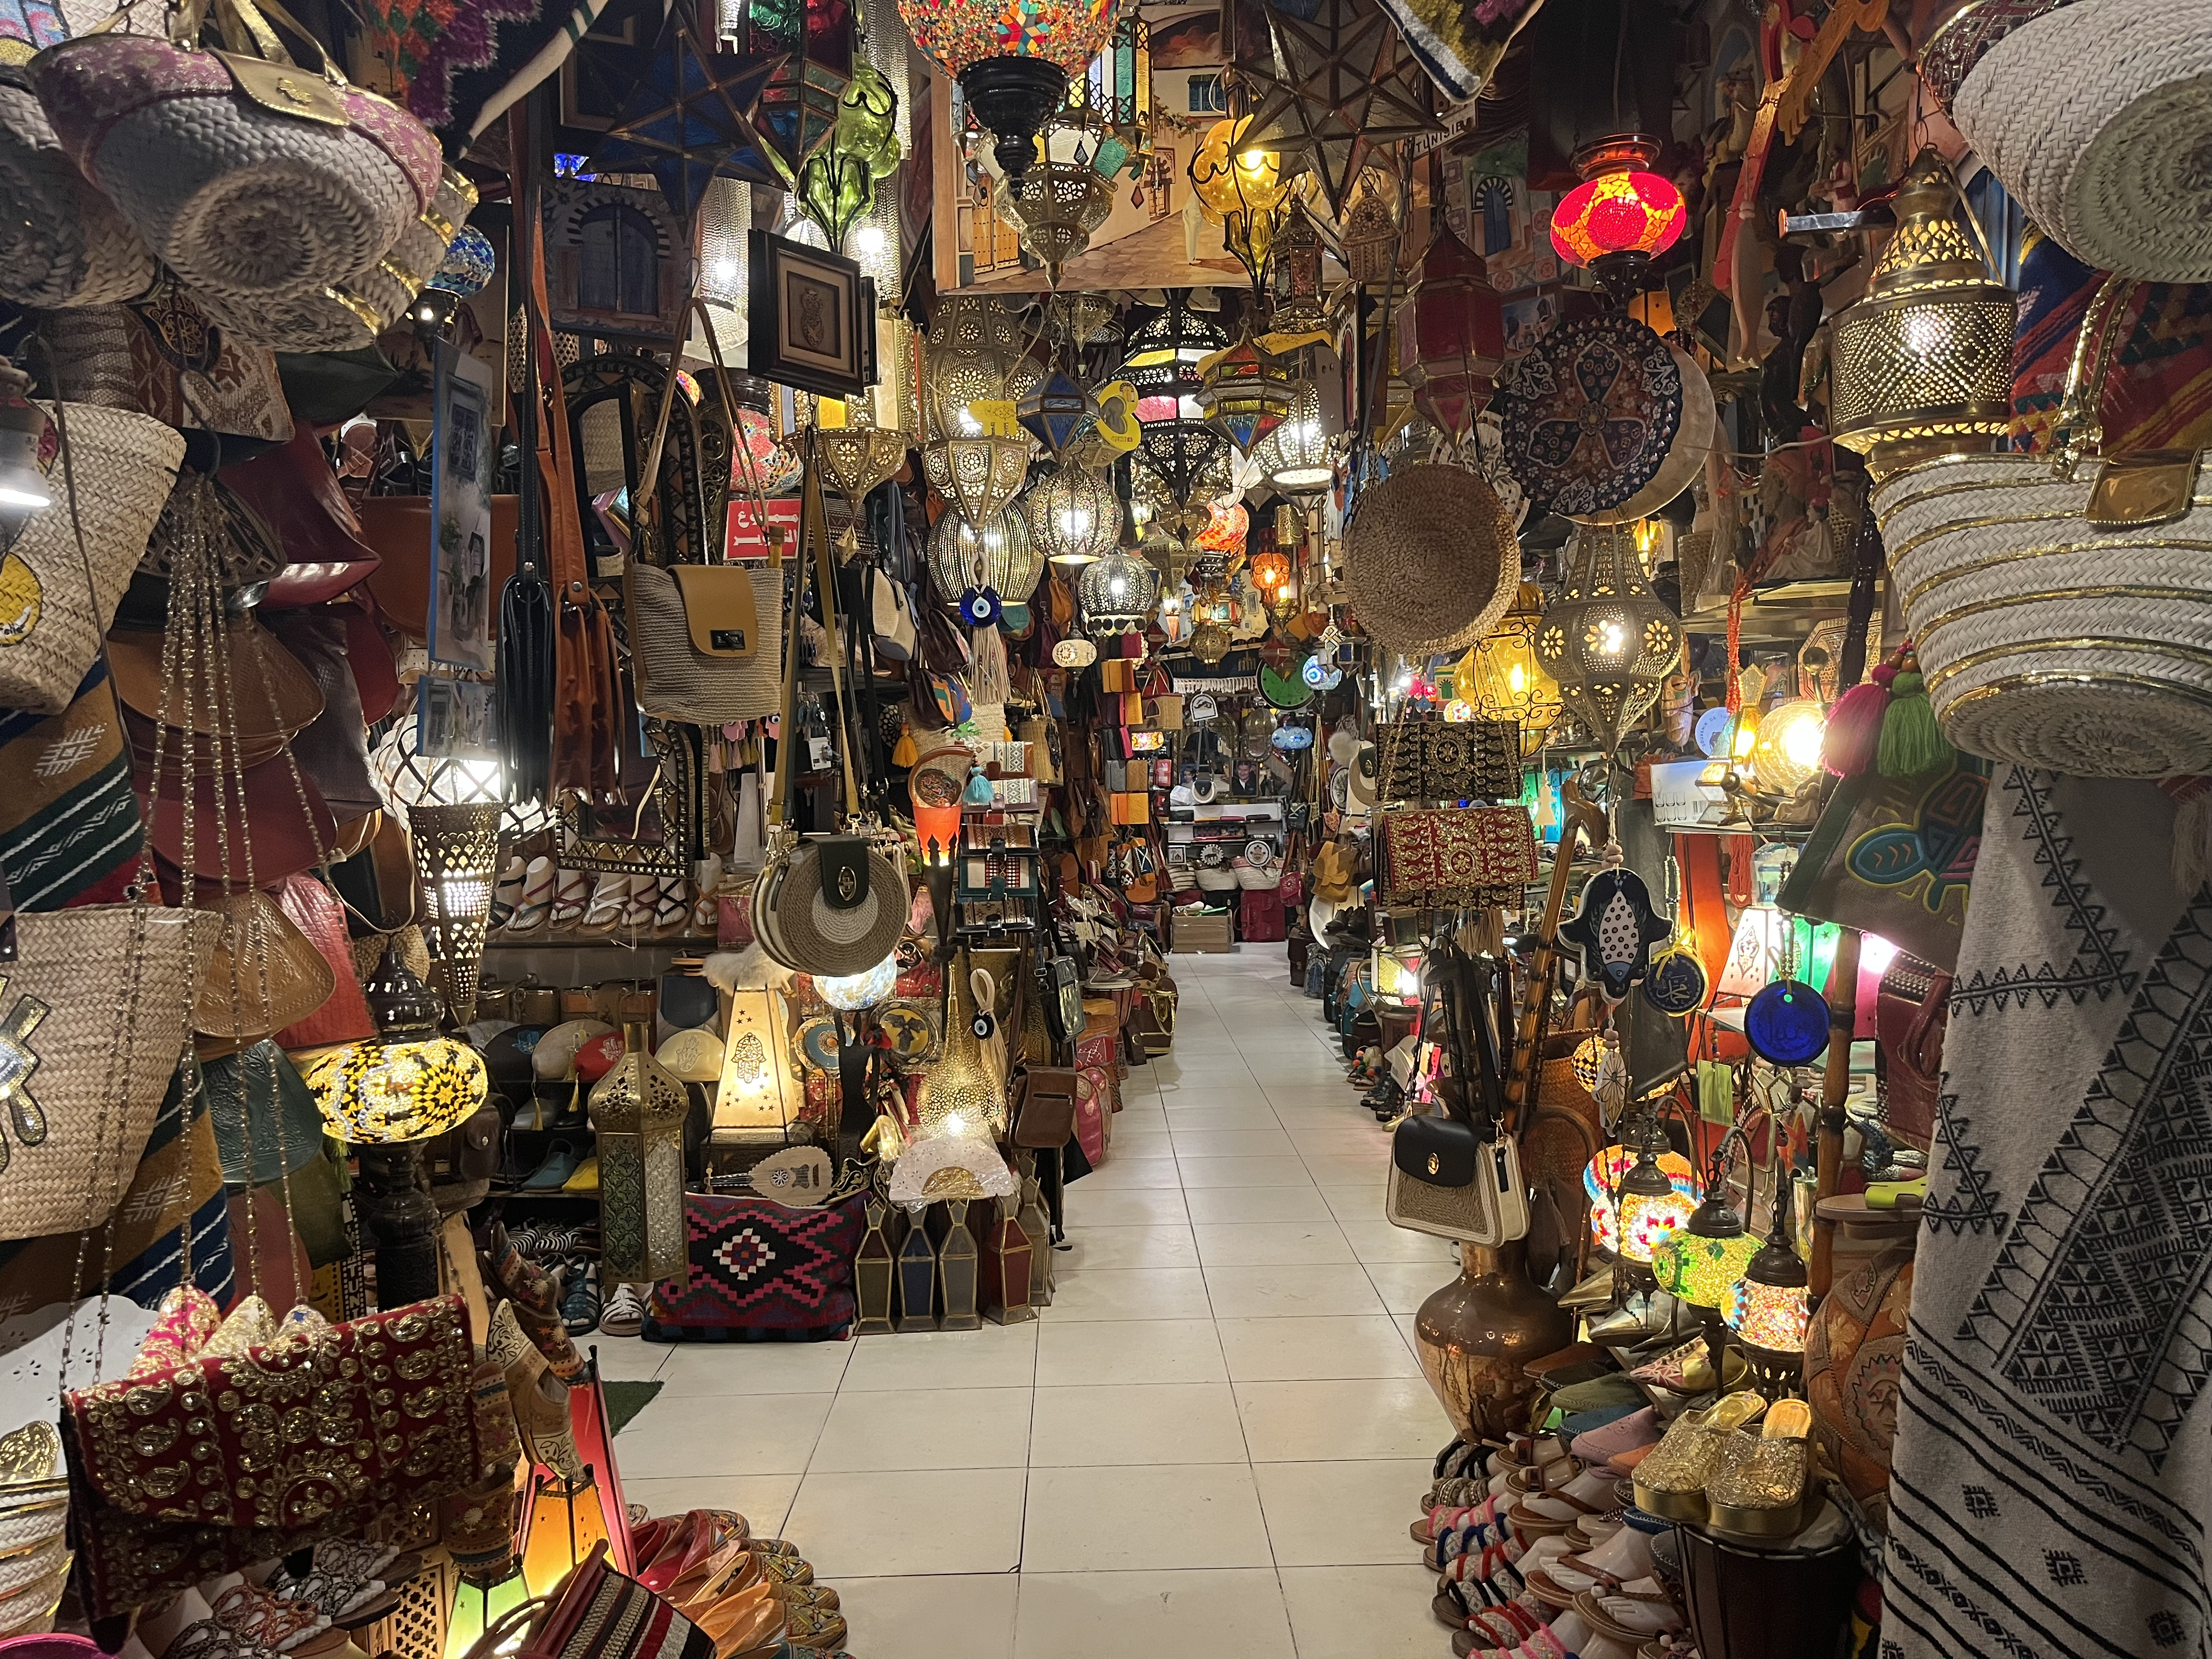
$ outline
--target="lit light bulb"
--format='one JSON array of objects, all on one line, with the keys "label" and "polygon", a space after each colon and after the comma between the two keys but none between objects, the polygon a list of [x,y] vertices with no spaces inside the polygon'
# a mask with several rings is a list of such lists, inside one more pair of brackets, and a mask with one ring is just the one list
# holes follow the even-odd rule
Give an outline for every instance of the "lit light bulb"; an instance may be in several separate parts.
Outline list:
[{"label": "lit light bulb", "polygon": [[1863,972],[1879,976],[1886,973],[1898,955],[1898,947],[1882,937],[1869,933],[1861,934],[1861,968]]},{"label": "lit light bulb", "polygon": [[1126,578],[1117,575],[1110,579],[1109,586],[1110,594],[1117,599],[1124,596],[1127,591],[1127,582]]},{"label": "lit light bulb", "polygon": [[1525,690],[1527,684],[1526,670],[1516,661],[1510,667],[1508,673],[1508,684],[1513,694],[1517,696]]},{"label": "lit light bulb", "polygon": [[725,287],[734,284],[738,275],[738,263],[733,258],[725,257],[717,259],[714,264],[713,276],[717,284]]},{"label": "lit light bulb", "polygon": [[862,257],[873,258],[881,254],[887,246],[885,234],[880,227],[872,223],[860,226],[855,233],[854,244],[857,251]]},{"label": "lit light bulb", "polygon": [[1915,310],[1907,314],[1902,332],[1904,343],[1907,349],[1917,355],[1925,356],[1934,352],[1944,343],[1948,335],[1944,319],[1929,311]]},{"label": "lit light bulb", "polygon": [[1747,710],[1739,719],[1733,741],[1732,752],[1738,760],[1748,758],[1756,745],[1758,727],[1755,717]]},{"label": "lit light bulb", "polygon": [[1607,619],[1601,626],[1601,651],[1608,657],[1617,657],[1621,653],[1624,642],[1624,631],[1618,621]]},{"label": "lit light bulb", "polygon": [[952,1136],[963,1135],[968,1132],[963,1115],[957,1111],[948,1114],[943,1121],[942,1130],[944,1134]]}]

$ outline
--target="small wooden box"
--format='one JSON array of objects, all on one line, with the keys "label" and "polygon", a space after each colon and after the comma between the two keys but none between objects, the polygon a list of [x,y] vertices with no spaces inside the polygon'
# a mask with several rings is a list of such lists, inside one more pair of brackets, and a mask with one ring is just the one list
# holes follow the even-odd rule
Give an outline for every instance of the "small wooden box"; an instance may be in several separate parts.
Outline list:
[{"label": "small wooden box", "polygon": [[1231,916],[1225,912],[1217,915],[1178,915],[1174,922],[1173,950],[1178,953],[1228,953],[1234,949]]}]

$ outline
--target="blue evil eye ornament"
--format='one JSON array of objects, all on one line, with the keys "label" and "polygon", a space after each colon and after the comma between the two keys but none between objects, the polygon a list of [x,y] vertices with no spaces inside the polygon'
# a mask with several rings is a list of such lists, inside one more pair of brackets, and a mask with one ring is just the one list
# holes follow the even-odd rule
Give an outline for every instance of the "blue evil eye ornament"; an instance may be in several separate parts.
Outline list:
[{"label": "blue evil eye ornament", "polygon": [[1584,975],[1599,984],[1607,997],[1616,1003],[1626,997],[1632,984],[1645,977],[1651,946],[1671,936],[1671,924],[1655,912],[1646,884],[1631,870],[1602,870],[1585,883],[1577,915],[1560,929],[1559,938],[1579,953]]},{"label": "blue evil eye ornament", "polygon": [[1308,686],[1319,690],[1334,689],[1342,679],[1342,671],[1323,656],[1316,654],[1307,657],[1301,667],[1301,677]]},{"label": "blue evil eye ornament", "polygon": [[1686,945],[1679,944],[1650,957],[1640,989],[1644,1000],[1661,1013],[1678,1017],[1692,1012],[1705,1004],[1709,990],[1709,979],[1702,962]]},{"label": "blue evil eye ornament", "polygon": [[958,609],[963,621],[972,628],[988,627],[996,623],[1001,616],[1003,607],[999,595],[994,588],[985,586],[968,588],[959,596]]},{"label": "blue evil eye ornament", "polygon": [[1785,978],[1769,984],[1752,997],[1745,1010],[1745,1033],[1751,1048],[1762,1058],[1777,1066],[1804,1065],[1815,1058],[1828,1046],[1831,1012],[1821,995],[1802,981]]},{"label": "blue evil eye ornament", "polygon": [[487,287],[496,270],[496,255],[491,242],[478,228],[464,226],[449,247],[443,261],[430,280],[428,286],[465,298],[475,295]]},{"label": "blue evil eye ornament", "polygon": [[1298,725],[1284,725],[1277,727],[1272,733],[1270,741],[1275,749],[1287,752],[1294,752],[1310,749],[1315,741],[1312,728]]}]

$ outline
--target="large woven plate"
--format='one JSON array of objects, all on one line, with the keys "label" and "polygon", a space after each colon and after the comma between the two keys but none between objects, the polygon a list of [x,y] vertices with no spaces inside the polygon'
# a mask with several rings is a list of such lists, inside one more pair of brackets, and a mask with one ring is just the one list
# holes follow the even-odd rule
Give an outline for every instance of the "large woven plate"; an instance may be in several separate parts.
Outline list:
[{"label": "large woven plate", "polygon": [[1663,341],[1650,328],[1624,315],[1607,313],[1560,325],[1500,375],[1496,399],[1510,466],[1532,501],[1569,517],[1605,513],[1627,501],[1655,477],[1667,458],[1683,419],[1684,392],[1679,364]]}]

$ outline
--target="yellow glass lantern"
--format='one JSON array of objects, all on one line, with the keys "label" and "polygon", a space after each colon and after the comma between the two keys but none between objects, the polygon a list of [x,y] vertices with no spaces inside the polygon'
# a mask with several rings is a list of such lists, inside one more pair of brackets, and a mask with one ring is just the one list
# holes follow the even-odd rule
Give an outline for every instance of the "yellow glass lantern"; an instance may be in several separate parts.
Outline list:
[{"label": "yellow glass lantern", "polygon": [[1761,789],[1791,795],[1820,769],[1826,715],[1818,702],[1807,697],[1780,702],[1759,720],[1749,757]]},{"label": "yellow glass lantern", "polygon": [[307,1067],[304,1079],[314,1094],[328,1133],[351,1145],[387,1145],[425,1139],[455,1127],[481,1108],[487,1096],[488,1077],[481,1055],[467,1045],[441,1036],[417,1042],[362,1041],[323,1054]]},{"label": "yellow glass lantern", "polygon": [[685,1087],[653,1057],[650,1003],[640,998],[624,1003],[624,1055],[592,1088],[588,1103],[600,1167],[601,1274],[604,1282],[646,1285],[684,1273],[687,1268],[683,1131],[689,1104]]},{"label": "yellow glass lantern", "polygon": [[1726,1306],[1735,1285],[1760,1247],[1760,1240],[1747,1232],[1742,1217],[1729,1200],[1724,1182],[1724,1158],[1715,1156],[1705,1199],[1690,1215],[1684,1225],[1662,1242],[1654,1252],[1652,1264],[1657,1287],[1694,1306],[1717,1312]]},{"label": "yellow glass lantern", "polygon": [[1534,641],[1543,612],[1542,592],[1532,583],[1522,583],[1512,606],[1490,633],[1477,641],[1460,661],[1455,681],[1456,694],[1473,703],[1478,719],[1515,721],[1521,729],[1523,754],[1534,754],[1559,715],[1561,705],[1559,686],[1538,659]]},{"label": "yellow glass lantern", "polygon": [[1233,213],[1267,211],[1280,204],[1287,191],[1277,152],[1243,143],[1251,125],[1250,117],[1218,120],[1207,131],[1188,164],[1188,175],[1201,204],[1217,222]]}]

